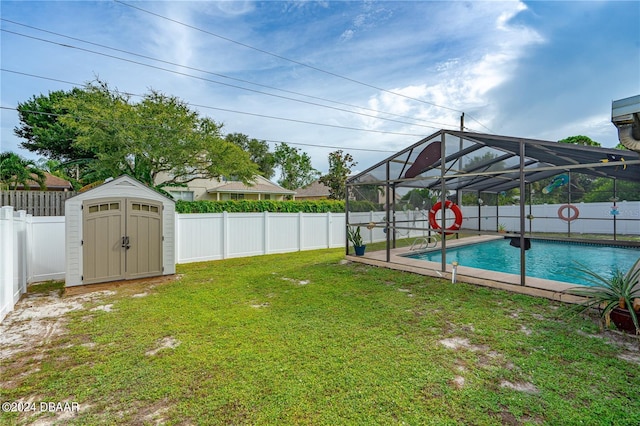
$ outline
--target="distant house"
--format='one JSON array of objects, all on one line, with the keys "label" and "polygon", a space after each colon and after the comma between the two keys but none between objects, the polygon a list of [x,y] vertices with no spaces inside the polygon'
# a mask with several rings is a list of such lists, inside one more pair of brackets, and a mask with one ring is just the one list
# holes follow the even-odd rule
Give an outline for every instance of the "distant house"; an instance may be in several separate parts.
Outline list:
[{"label": "distant house", "polygon": [[[51,191],[73,191],[73,187],[70,182],[62,178],[53,175],[47,172],[44,172],[46,178],[45,182],[45,186],[44,190]],[[17,190],[43,190],[38,183],[34,181],[29,181],[27,186],[21,184],[16,187]]]},{"label": "distant house", "polygon": [[172,195],[175,200],[193,201],[198,200],[223,201],[228,200],[270,200],[281,201],[287,198],[295,198],[296,192],[283,188],[276,184],[261,176],[256,176],[252,185],[247,185],[239,181],[222,178],[220,179],[196,179],[186,184],[186,187],[165,187],[164,189]]},{"label": "distant house", "polygon": [[320,182],[317,180],[310,184],[305,187],[296,189],[296,200],[319,200],[326,199],[330,196],[329,187]]}]

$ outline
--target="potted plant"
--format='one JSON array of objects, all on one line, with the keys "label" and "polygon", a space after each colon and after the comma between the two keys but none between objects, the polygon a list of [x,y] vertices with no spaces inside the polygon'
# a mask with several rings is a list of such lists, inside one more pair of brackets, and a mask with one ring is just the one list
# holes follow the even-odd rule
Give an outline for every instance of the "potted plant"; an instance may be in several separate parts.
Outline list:
[{"label": "potted plant", "polygon": [[619,330],[640,334],[640,326],[639,322],[640,312],[640,259],[638,259],[628,272],[624,273],[617,268],[612,277],[605,277],[581,265],[577,269],[588,276],[587,280],[594,285],[573,287],[565,291],[568,293],[586,298],[580,305],[578,309],[582,311],[592,308],[599,308],[601,318],[605,320],[607,327],[612,320]]},{"label": "potted plant", "polygon": [[501,233],[506,233],[506,226],[503,224],[499,224],[498,227],[498,232]]},{"label": "potted plant", "polygon": [[363,242],[360,231],[360,227],[349,227],[347,230],[347,235],[348,239],[354,247],[355,252],[357,256],[363,256],[366,248],[366,245],[363,244]]}]

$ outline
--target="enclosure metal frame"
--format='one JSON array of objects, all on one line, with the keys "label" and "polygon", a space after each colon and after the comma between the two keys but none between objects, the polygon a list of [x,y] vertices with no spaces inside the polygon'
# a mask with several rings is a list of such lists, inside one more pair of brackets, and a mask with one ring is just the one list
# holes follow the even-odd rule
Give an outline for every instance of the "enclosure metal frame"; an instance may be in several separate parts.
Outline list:
[{"label": "enclosure metal frame", "polygon": [[[461,191],[466,190],[481,193],[497,193],[518,187],[520,192],[519,209],[519,230],[514,234],[520,241],[520,285],[525,286],[526,185],[558,174],[575,172],[614,179],[614,194],[618,179],[640,183],[640,154],[632,151],[624,151],[624,158],[616,161],[622,151],[616,149],[567,144],[547,141],[442,129],[346,180],[346,227],[367,225],[349,222],[349,200],[352,189],[360,185],[377,185],[386,187],[385,223],[373,226],[383,226],[388,230],[395,230],[395,196],[397,187],[416,188],[440,188],[442,206],[447,199],[447,192],[452,190],[456,192],[455,200],[459,200]],[[404,177],[416,149],[436,141],[442,141],[440,157],[432,166],[421,171],[414,177]],[[505,153],[471,170],[459,172],[447,170],[446,164],[453,162],[451,167],[463,156],[486,147]],[[445,232],[460,232],[429,228],[430,232],[441,233],[441,271],[446,272],[446,243]],[[518,166],[498,171],[488,170],[495,164],[518,156]],[[395,233],[387,232],[386,240],[386,261],[390,263],[390,251],[395,245]],[[447,155],[446,137],[459,138],[459,150]],[[384,179],[359,181],[384,166]],[[393,163],[404,163],[398,175],[391,176],[391,165]],[[428,176],[424,174],[439,168],[439,176]],[[456,179],[457,185],[449,188],[447,182]],[[345,254],[349,254],[349,246],[346,240]],[[463,141],[469,142],[471,146],[463,147]],[[406,155],[406,160],[398,159]],[[614,235],[616,224],[614,216]],[[419,229],[408,227],[404,229]]]}]

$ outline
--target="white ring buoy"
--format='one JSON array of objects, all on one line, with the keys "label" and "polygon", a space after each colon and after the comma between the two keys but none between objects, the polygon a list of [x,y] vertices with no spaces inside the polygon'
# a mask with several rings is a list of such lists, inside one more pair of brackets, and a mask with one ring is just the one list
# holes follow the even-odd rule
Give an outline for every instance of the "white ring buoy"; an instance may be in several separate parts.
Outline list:
[{"label": "white ring buoy", "polygon": [[[458,205],[447,199],[445,203],[445,208],[451,209],[455,216],[455,220],[453,225],[449,226],[446,230],[451,231],[455,231],[460,229],[462,225],[463,217],[462,213]],[[441,226],[437,223],[436,218],[436,213],[442,209],[442,202],[439,201],[431,208],[428,214],[428,218],[431,228],[436,229],[441,229]],[[444,234],[449,236],[453,232],[449,232]]]},{"label": "white ring buoy", "polygon": [[[569,204],[564,204],[559,208],[557,213],[559,218],[564,221],[569,222],[576,220],[579,216],[579,210],[576,206]],[[573,213],[569,216],[565,216],[564,211],[565,209],[570,209]]]}]

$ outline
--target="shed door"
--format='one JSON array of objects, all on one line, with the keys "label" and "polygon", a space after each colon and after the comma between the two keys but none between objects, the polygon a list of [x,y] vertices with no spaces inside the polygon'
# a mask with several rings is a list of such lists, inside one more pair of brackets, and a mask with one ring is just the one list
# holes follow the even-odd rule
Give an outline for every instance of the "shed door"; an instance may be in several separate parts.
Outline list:
[{"label": "shed door", "polygon": [[126,229],[127,243],[130,247],[126,252],[126,268],[125,279],[130,279],[162,275],[162,204],[155,201],[145,200],[127,199],[127,218]]},{"label": "shed door", "polygon": [[162,274],[162,204],[153,200],[118,198],[106,198],[104,199],[85,201],[83,205],[83,284],[149,277]]}]

